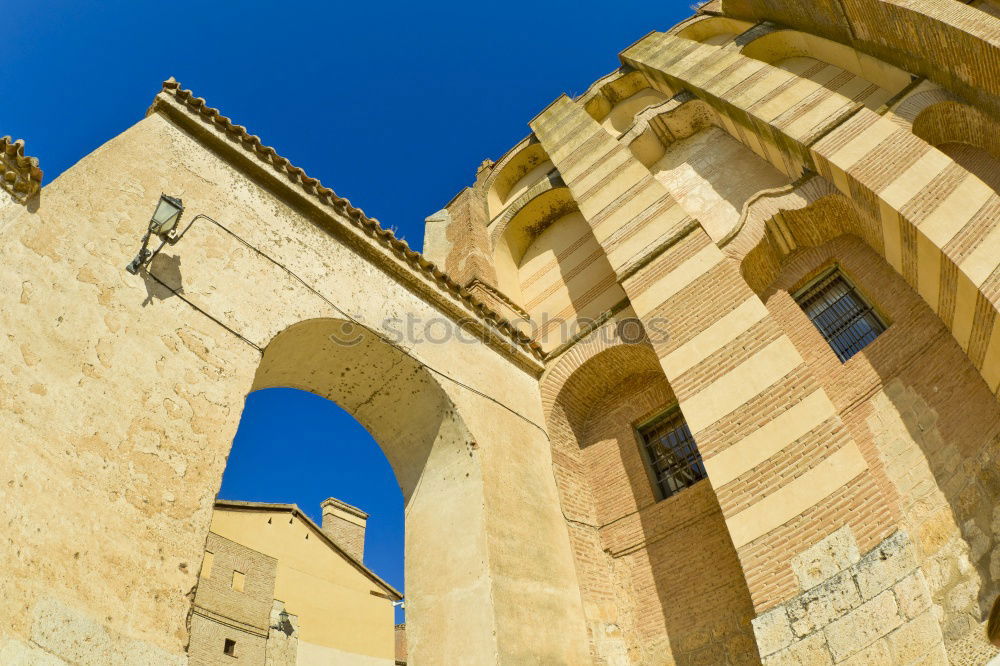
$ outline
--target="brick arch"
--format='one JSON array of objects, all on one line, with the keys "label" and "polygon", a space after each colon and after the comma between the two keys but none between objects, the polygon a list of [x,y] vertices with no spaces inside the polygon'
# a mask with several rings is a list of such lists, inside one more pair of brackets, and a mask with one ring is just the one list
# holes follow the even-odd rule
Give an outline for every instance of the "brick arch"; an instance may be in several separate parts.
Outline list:
[{"label": "brick arch", "polygon": [[[598,396],[593,390],[587,391],[585,387],[602,385],[608,388],[632,375],[651,372],[663,374],[658,359],[644,331],[641,340],[626,339],[632,332],[625,327],[641,325],[629,308],[593,331],[567,351],[557,362],[546,371],[540,381],[543,412],[549,417],[557,401],[568,401],[572,414],[581,415],[585,410],[586,404]],[[603,362],[596,362],[599,356]]]},{"label": "brick arch", "polygon": [[865,53],[888,61],[911,72],[925,76],[967,99],[988,108],[1000,108],[1000,51],[996,40],[998,21],[976,8],[954,0],[924,0],[920,2],[902,2],[898,0],[872,0],[852,3],[828,2],[803,3],[799,0],[722,0],[722,11],[727,15],[746,20],[766,20],[803,30],[852,46]]},{"label": "brick arch", "polygon": [[516,199],[506,204],[503,213],[496,218],[490,231],[490,239],[491,247],[495,248],[498,241],[504,236],[513,219],[534,200],[554,190],[564,189],[566,186],[557,172],[554,170],[549,176],[534,185]]}]

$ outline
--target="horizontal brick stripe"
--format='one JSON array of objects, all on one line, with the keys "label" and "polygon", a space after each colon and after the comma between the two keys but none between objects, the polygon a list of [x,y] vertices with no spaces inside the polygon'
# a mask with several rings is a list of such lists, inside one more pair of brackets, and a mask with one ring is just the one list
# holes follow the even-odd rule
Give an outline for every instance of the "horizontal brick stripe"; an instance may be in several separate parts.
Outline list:
[{"label": "horizontal brick stripe", "polygon": [[824,391],[820,389],[811,394],[727,449],[705,460],[706,468],[714,486],[719,489],[772,457],[796,440],[836,413],[835,408]]},{"label": "horizontal brick stripe", "polygon": [[788,373],[804,362],[789,338],[783,336],[734,369],[729,374],[710,384],[686,400],[683,409],[691,431],[695,433],[713,424],[780,380]]},{"label": "horizontal brick stripe", "polygon": [[650,312],[657,306],[663,303],[687,285],[724,260],[724,256],[715,245],[707,245],[672,271],[671,271],[637,293],[630,287],[628,281],[624,286],[631,299],[634,310],[641,317]]},{"label": "horizontal brick stripe", "polygon": [[755,294],[720,319],[703,330],[694,337],[660,360],[669,376],[678,376],[724,346],[739,336],[770,313]]},{"label": "horizontal brick stripe", "polygon": [[856,444],[851,441],[846,445],[791,483],[759,501],[746,510],[727,519],[731,536],[737,549],[770,532],[830,496],[850,481],[866,471],[868,466]]}]

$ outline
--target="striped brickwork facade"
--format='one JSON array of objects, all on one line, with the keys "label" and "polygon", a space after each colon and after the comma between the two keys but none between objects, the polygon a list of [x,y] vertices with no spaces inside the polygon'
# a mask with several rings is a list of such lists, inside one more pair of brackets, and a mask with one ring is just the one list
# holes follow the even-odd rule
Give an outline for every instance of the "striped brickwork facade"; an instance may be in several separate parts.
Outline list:
[{"label": "striped brickwork facade", "polygon": [[[782,543],[821,539],[850,517],[870,548],[888,535],[893,516],[867,471],[868,464],[837,415],[832,404],[794,346],[742,278],[737,267],[685,213],[659,182],[579,105],[561,97],[531,124],[589,220],[597,220],[593,233],[601,241],[638,317],[651,328],[668,321],[665,338],[650,340],[700,448],[758,610],[768,609],[794,593],[795,583]],[[629,246],[631,238],[642,240]]]},{"label": "striped brickwork facade", "polygon": [[[599,80],[577,99],[561,96],[529,123],[532,134],[477,179],[490,208],[489,237],[497,258],[517,267],[499,282],[530,315],[547,360],[541,388],[557,483],[573,547],[595,663],[651,663],[668,655],[677,663],[882,663],[981,657],[985,652],[977,628],[984,599],[997,590],[979,533],[990,533],[1000,485],[985,480],[1000,433],[1000,206],[996,109],[990,76],[1000,22],[955,1],[931,0],[923,11],[875,0],[841,11],[839,2],[823,2],[805,11],[797,2],[725,0],[705,4],[698,16],[670,31],[651,33],[620,54],[624,68]],[[856,360],[841,363],[789,295],[832,266],[842,267],[873,299],[892,327]],[[709,482],[663,500],[655,495],[640,450],[637,423],[678,404],[702,454]],[[714,603],[681,594],[672,582],[692,562],[720,586]],[[942,60],[902,50],[912,30],[931,31]],[[964,594],[958,551],[966,552],[981,580],[979,602]],[[947,69],[961,43],[984,56],[958,73]],[[976,460],[963,468],[967,483],[952,475],[957,455]],[[576,325],[558,332],[551,322],[564,317]],[[946,430],[924,431],[924,422],[948,424]],[[917,354],[930,354],[936,362],[914,364]],[[888,20],[899,22],[883,33],[873,27]],[[728,636],[720,645],[702,639],[707,635]],[[751,634],[757,650],[738,648]],[[679,604],[690,612],[683,618],[670,611]],[[931,599],[944,615],[931,617]],[[638,321],[642,336],[626,333]]]}]

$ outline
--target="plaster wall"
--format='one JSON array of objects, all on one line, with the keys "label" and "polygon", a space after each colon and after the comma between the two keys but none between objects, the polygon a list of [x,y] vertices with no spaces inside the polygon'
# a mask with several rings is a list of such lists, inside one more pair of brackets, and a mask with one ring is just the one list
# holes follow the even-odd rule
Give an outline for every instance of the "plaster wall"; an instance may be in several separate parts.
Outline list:
[{"label": "plaster wall", "polygon": [[[3,220],[2,315],[8,334],[0,344],[11,363],[0,370],[0,417],[9,442],[2,452],[8,500],[4,519],[17,549],[6,554],[8,575],[0,583],[3,636],[62,659],[107,663],[107,655],[142,650],[162,655],[149,662],[180,659],[187,641],[187,609],[215,495],[244,397],[253,386],[263,350],[278,333],[301,320],[350,314],[388,337],[392,320],[409,313],[424,321],[443,318],[441,307],[427,302],[426,289],[393,275],[393,257],[339,225],[301,193],[285,189],[278,176],[247,163],[224,133],[163,95],[158,111],[87,157],[43,190],[40,205],[6,212]],[[448,375],[434,400],[447,400],[463,425],[441,431],[443,446],[431,447],[439,477],[423,479],[428,498],[437,484],[470,493],[464,505],[480,512],[455,539],[454,559],[468,558],[471,566],[426,574],[453,594],[428,598],[427,623],[454,627],[424,643],[418,612],[413,612],[411,646],[414,655],[480,654],[490,661],[528,649],[572,660],[583,619],[566,606],[566,590],[576,590],[564,526],[553,513],[555,490],[545,458],[536,383],[531,374],[481,343],[436,345],[423,338],[401,343],[415,359]],[[144,276],[131,276],[122,269],[134,252],[149,212],[161,190],[183,197],[189,221],[197,212],[211,215],[226,228],[199,219],[179,244],[161,251]],[[357,350],[358,373],[337,391],[355,413],[367,395],[352,394],[375,380],[363,370],[376,365],[382,373],[371,389],[396,406],[400,400],[377,355]],[[428,510],[408,516],[409,536],[446,524],[448,513]],[[525,607],[560,609],[553,622],[534,626],[527,641],[520,635]],[[508,628],[491,606],[458,599],[465,593],[493,600],[520,617]],[[378,431],[390,459],[399,452],[402,423]],[[285,366],[317,369],[308,350],[284,350]],[[77,628],[61,638],[44,630],[53,611]],[[410,498],[421,471],[397,466],[397,477]],[[447,479],[457,460],[466,461],[456,483]],[[527,604],[521,603],[533,589],[548,599]],[[431,561],[410,543],[408,553],[415,561]],[[465,575],[477,581],[478,590],[456,581]],[[525,536],[548,524],[544,539]],[[411,571],[408,582],[419,589],[421,576]],[[102,640],[73,641],[73,632]],[[533,541],[530,552],[516,544]],[[67,509],[52,513],[53,502]]]},{"label": "plaster wall", "polygon": [[394,625],[392,601],[384,597],[384,590],[323,541],[312,527],[307,525],[297,516],[285,513],[215,509],[210,528],[212,532],[277,559],[273,598],[284,602],[286,611],[298,617],[299,647],[307,643],[386,660],[394,657]]}]

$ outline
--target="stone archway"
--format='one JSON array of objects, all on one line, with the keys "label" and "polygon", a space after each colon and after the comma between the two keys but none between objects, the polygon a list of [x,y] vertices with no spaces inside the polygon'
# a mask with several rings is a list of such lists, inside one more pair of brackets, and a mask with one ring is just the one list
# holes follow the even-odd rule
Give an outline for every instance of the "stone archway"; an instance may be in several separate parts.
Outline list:
[{"label": "stone archway", "polygon": [[[425,366],[371,332],[347,320],[326,318],[301,321],[280,332],[265,349],[252,390],[281,387],[301,389],[333,401],[357,419],[372,435],[390,462],[404,496],[406,529],[405,564],[408,589],[408,650],[416,662],[461,658],[461,654],[484,654],[491,644],[496,625],[487,605],[478,601],[490,595],[490,572],[479,564],[488,557],[481,535],[486,521],[481,467],[477,458],[477,444],[451,399]],[[461,650],[443,650],[442,635],[462,636],[452,644]],[[456,533],[455,525],[461,525],[464,536]]]}]

